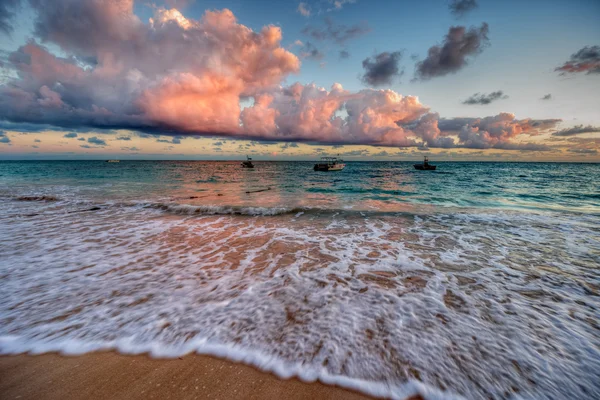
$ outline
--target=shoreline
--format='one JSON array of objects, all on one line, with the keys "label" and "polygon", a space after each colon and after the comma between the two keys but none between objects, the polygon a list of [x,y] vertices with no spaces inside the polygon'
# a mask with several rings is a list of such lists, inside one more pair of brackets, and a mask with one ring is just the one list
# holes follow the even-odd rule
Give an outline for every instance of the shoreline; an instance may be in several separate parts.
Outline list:
[{"label": "shoreline", "polygon": [[[250,399],[331,399],[366,400],[374,398],[355,391],[318,382],[306,383],[294,378],[283,380],[270,373],[261,371],[253,367],[209,356],[193,354],[173,359],[153,359],[146,355],[124,355],[113,352],[95,352],[77,356],[65,356],[55,353],[36,355],[25,354],[0,356],[0,397],[7,399],[63,399],[68,400],[92,398],[97,399],[203,399],[207,398],[216,399],[241,398]],[[409,400],[420,400],[421,396],[411,396]]]}]

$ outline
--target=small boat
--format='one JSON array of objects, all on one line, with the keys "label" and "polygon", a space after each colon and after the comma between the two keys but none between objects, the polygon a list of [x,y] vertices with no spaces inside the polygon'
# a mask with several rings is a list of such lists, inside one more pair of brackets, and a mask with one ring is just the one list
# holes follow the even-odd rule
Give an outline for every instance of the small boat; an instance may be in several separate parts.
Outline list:
[{"label": "small boat", "polygon": [[414,164],[414,168],[418,170],[436,170],[436,166],[434,165],[430,165],[427,157],[425,157],[424,160],[425,161],[421,164]]},{"label": "small boat", "polygon": [[340,171],[344,169],[345,165],[343,162],[343,160],[336,157],[322,157],[321,162],[314,165],[314,171]]},{"label": "small boat", "polygon": [[110,160],[105,161],[108,163],[119,163],[120,161],[121,160],[112,159]]},{"label": "small boat", "polygon": [[241,166],[244,168],[254,168],[254,166],[251,158],[247,156],[247,160],[246,161],[242,161]]}]

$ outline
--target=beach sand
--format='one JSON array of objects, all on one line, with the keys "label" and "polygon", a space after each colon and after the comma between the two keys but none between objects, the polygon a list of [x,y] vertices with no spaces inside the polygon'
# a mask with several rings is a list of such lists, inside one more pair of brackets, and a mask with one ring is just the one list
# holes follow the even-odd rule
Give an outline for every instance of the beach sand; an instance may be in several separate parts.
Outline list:
[{"label": "beach sand", "polygon": [[337,387],[316,383],[305,383],[296,379],[282,380],[271,374],[262,372],[252,367],[207,356],[189,355],[176,359],[153,359],[143,355],[130,356],[117,354],[113,352],[101,352],[78,356],[64,356],[56,354],[0,356],[0,398],[5,399],[123,399],[338,399],[350,400],[369,399],[364,395]]}]

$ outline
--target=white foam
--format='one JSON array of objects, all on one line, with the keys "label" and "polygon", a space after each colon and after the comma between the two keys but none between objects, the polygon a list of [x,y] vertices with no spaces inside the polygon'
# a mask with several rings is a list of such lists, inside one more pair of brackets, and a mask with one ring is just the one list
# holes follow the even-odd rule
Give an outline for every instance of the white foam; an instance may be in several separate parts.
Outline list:
[{"label": "white foam", "polygon": [[[434,399],[458,393],[470,398],[503,397],[515,387],[523,397],[540,398],[593,395],[600,391],[593,373],[598,370],[599,340],[590,321],[598,320],[598,298],[587,295],[598,278],[597,269],[589,268],[600,245],[595,233],[600,225],[596,219],[577,220],[526,214],[482,213],[376,217],[341,212],[325,215],[306,213],[303,217],[245,218],[225,213],[201,214],[193,218],[142,206],[106,207],[91,213],[68,213],[56,205],[21,202],[0,207],[0,241],[10,245],[0,247],[0,353],[60,351],[71,355],[109,348],[125,353],[148,353],[156,357],[174,357],[192,352],[214,355],[254,365],[283,377],[297,376],[356,389],[372,395],[397,398],[418,393]],[[21,217],[41,208],[53,207],[54,212],[33,217]],[[578,240],[565,244],[564,238],[577,229]]]}]

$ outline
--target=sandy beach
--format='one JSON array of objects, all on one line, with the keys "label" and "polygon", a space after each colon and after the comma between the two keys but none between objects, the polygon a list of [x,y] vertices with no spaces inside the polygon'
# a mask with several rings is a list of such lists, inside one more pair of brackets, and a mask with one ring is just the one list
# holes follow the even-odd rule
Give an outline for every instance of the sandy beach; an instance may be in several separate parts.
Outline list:
[{"label": "sandy beach", "polygon": [[64,356],[56,354],[5,356],[0,357],[0,398],[7,399],[149,399],[343,399],[350,400],[369,399],[365,395],[320,383],[305,383],[296,379],[282,380],[273,375],[248,366],[206,356],[190,355],[177,359],[152,359],[144,355],[130,356],[107,352],[76,356]]}]

